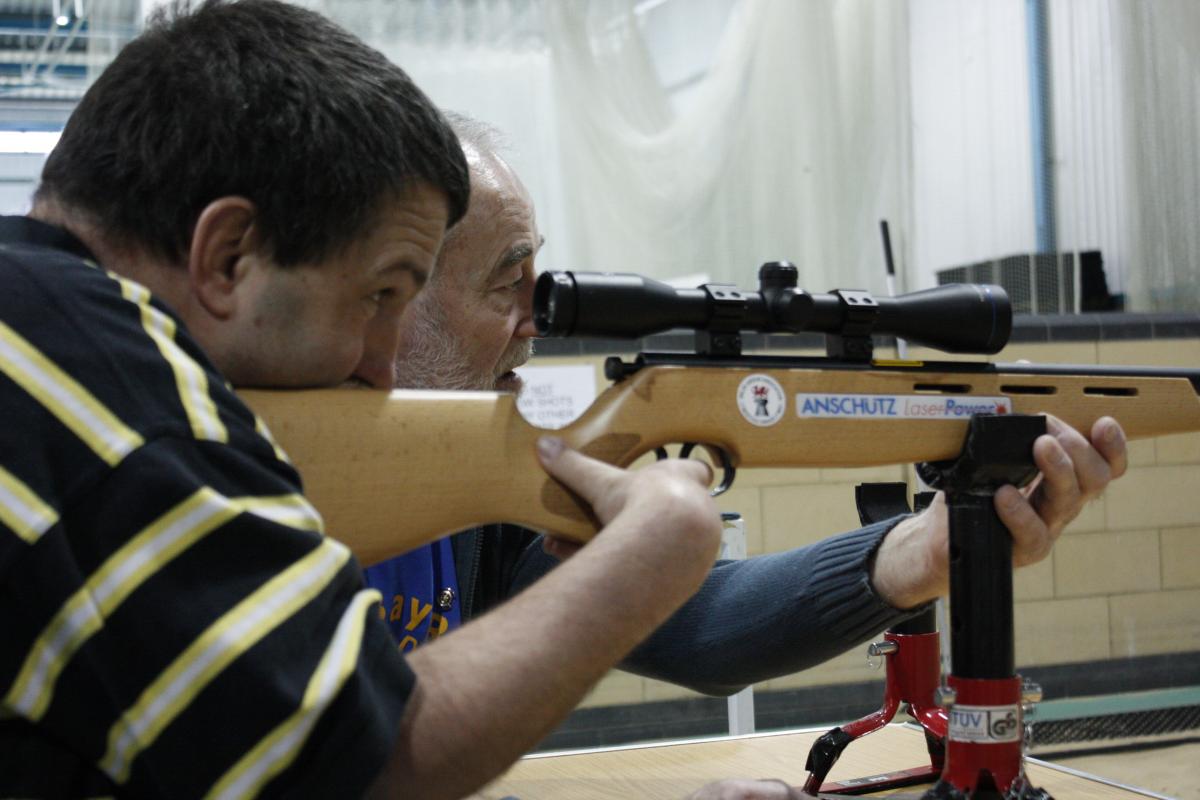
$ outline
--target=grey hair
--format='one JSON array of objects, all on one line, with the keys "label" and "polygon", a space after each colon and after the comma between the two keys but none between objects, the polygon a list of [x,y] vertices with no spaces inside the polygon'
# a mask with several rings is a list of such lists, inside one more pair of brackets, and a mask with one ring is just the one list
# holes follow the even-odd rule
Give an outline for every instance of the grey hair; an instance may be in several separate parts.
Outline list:
[{"label": "grey hair", "polygon": [[481,153],[498,155],[512,149],[509,140],[500,129],[488,123],[461,113],[453,111],[443,111],[443,115],[447,120],[461,144],[470,146]]}]

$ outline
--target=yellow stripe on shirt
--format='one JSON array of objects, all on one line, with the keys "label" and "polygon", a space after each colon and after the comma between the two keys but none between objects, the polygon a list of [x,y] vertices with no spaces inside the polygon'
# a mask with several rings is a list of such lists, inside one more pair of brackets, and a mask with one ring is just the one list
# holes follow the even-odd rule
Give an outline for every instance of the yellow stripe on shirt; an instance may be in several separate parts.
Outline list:
[{"label": "yellow stripe on shirt", "polygon": [[266,424],[256,413],[255,416],[255,429],[257,433],[271,445],[278,460],[290,465],[292,462],[286,453],[274,438]]},{"label": "yellow stripe on shirt", "polygon": [[338,695],[358,662],[366,620],[371,608],[382,599],[376,590],[363,590],[357,593],[343,614],[330,642],[310,679],[299,708],[242,757],[208,792],[205,800],[237,800],[256,797],[267,783],[293,763],[319,718]]},{"label": "yellow stripe on shirt", "polygon": [[187,415],[193,434],[197,439],[221,442],[228,442],[228,433],[209,394],[209,384],[204,369],[178,345],[175,339],[177,327],[172,318],[151,305],[149,290],[137,283],[109,273],[120,284],[122,295],[138,306],[143,327],[173,371],[179,397]]},{"label": "yellow stripe on shirt", "polygon": [[5,323],[0,322],[0,370],[42,405],[108,464],[114,466],[143,443],[142,437],[123,423],[87,390]]},{"label": "yellow stripe on shirt", "polygon": [[281,525],[323,534],[324,530],[323,520],[318,512],[302,494],[294,494],[249,498],[240,498],[236,501],[241,509]]},{"label": "yellow stripe on shirt", "polygon": [[0,466],[0,522],[9,528],[19,537],[29,544],[35,544],[41,536],[59,520],[58,512],[42,499],[26,484],[6,469]]},{"label": "yellow stripe on shirt", "polygon": [[226,498],[205,486],[158,518],[111,555],[64,604],[35,641],[3,701],[31,721],[39,720],[51,702],[56,681],[68,662],[91,637],[103,627],[103,621],[131,594],[149,578],[184,551],[240,513],[249,513],[298,530],[320,532],[322,525],[319,515],[302,496],[294,494],[263,497]]},{"label": "yellow stripe on shirt", "polygon": [[109,732],[107,750],[97,766],[118,784],[127,782],[133,761],[139,753],[151,746],[161,732],[192,703],[196,696],[230,664],[323,591],[350,557],[349,549],[332,539],[323,539],[318,547],[267,582],[219,619],[202,634],[142,693],[137,702],[120,716]]},{"label": "yellow stripe on shirt", "polygon": [[56,681],[68,662],[90,637],[103,627],[103,621],[137,588],[161,568],[197,541],[238,514],[241,508],[205,486],[153,522],[109,557],[62,606],[34,643],[3,702],[33,722],[40,719],[51,701]]}]

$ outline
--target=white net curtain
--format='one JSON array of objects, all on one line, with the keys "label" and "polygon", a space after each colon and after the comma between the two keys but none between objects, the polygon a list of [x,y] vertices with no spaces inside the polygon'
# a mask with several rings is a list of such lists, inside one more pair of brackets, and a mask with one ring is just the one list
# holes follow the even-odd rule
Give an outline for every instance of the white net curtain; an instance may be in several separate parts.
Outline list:
[{"label": "white net curtain", "polygon": [[[439,104],[498,126],[512,145],[509,158],[531,188],[547,243],[540,267],[642,272],[660,278],[694,274],[750,287],[761,261],[787,259],[797,263],[805,288],[859,287],[883,291],[884,271],[877,221],[889,219],[903,290],[932,285],[936,269],[1034,250],[1023,0],[879,2],[864,0],[303,0],[363,36],[406,69]],[[1065,250],[1102,249],[1111,289],[1126,292],[1130,310],[1200,310],[1200,3],[1192,0],[1050,0],[1059,247]],[[697,62],[697,79],[684,90],[664,78],[665,50]],[[673,14],[675,38],[668,42],[648,19]],[[702,19],[716,15],[718,35],[701,36]]]},{"label": "white net curtain", "polygon": [[1200,310],[1200,4],[1190,0],[1156,0],[1150,3],[1115,3],[1117,46],[1123,55],[1121,121],[1126,138],[1125,154],[1132,177],[1128,190],[1130,256],[1127,285],[1134,309],[1147,311]]},{"label": "white net curtain", "polygon": [[884,275],[876,222],[882,216],[897,220],[906,206],[906,141],[902,134],[906,79],[902,7],[865,1],[835,3],[755,2],[735,5],[708,75],[688,108],[676,111],[659,85],[629,3],[594,3],[588,6],[546,3],[546,26],[553,56],[563,172],[572,190],[567,218],[578,262],[588,268],[644,271],[657,276],[700,271],[719,281],[751,285],[759,262],[790,259],[800,267],[802,285],[821,291],[837,286],[881,286]]},{"label": "white net curtain", "polygon": [[717,280],[752,286],[760,261],[788,259],[800,266],[802,284],[821,291],[837,286],[883,286],[878,220],[887,216],[903,231],[907,182],[905,29],[903,6],[870,1],[820,3],[779,0],[734,3],[716,49],[698,56],[711,63],[686,108],[678,109],[657,75],[633,0],[587,2],[327,0],[307,3],[350,27],[403,66],[438,103],[499,126],[513,144],[511,159],[533,192],[547,244],[541,267],[640,272],[661,278],[700,273]]},{"label": "white net curtain", "polygon": [[1101,249],[1110,286],[1127,293],[1127,308],[1138,311],[1200,310],[1200,45],[1200,4],[1190,0],[1096,0],[1050,0],[1059,244],[1067,250]]}]

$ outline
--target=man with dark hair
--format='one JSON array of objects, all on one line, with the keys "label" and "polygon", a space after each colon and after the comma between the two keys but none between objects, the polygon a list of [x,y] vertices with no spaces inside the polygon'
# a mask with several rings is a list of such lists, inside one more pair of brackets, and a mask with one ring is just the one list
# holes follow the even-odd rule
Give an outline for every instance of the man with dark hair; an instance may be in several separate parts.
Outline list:
[{"label": "man with dark hair", "polygon": [[[548,471],[589,501],[606,528],[557,581],[546,581],[493,615],[493,622],[403,659],[377,616],[378,593],[363,589],[359,568],[302,495],[298,474],[229,385],[285,387],[357,383],[390,387],[401,311],[432,269],[446,229],[464,213],[469,195],[466,166],[452,130],[401,70],[316,14],[273,0],[207,1],[192,14],[159,15],[90,89],[47,164],[30,216],[0,219],[0,400],[6,413],[0,445],[0,796],[351,796],[458,797],[484,784],[544,735],[602,674],[698,586],[715,553],[720,527],[705,490],[706,469],[674,466],[633,478],[544,438],[538,452]],[[681,533],[659,538],[645,532],[663,513]]]}]

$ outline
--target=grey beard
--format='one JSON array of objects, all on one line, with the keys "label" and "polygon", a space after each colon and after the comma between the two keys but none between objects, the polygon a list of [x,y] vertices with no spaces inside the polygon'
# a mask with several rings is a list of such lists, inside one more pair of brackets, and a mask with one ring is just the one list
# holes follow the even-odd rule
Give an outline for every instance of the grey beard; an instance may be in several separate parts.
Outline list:
[{"label": "grey beard", "polygon": [[[399,355],[394,366],[394,387],[400,389],[469,390],[490,391],[496,389],[497,375],[476,372],[471,369],[459,339],[450,333],[446,317],[436,305],[422,306],[416,309],[413,344],[408,351]],[[531,339],[512,344],[505,352],[498,366],[499,376],[504,374],[527,361],[534,351]]]},{"label": "grey beard", "polygon": [[501,376],[527,363],[534,353],[534,341],[530,339],[524,339],[513,343],[508,347],[498,363],[497,376]]}]

